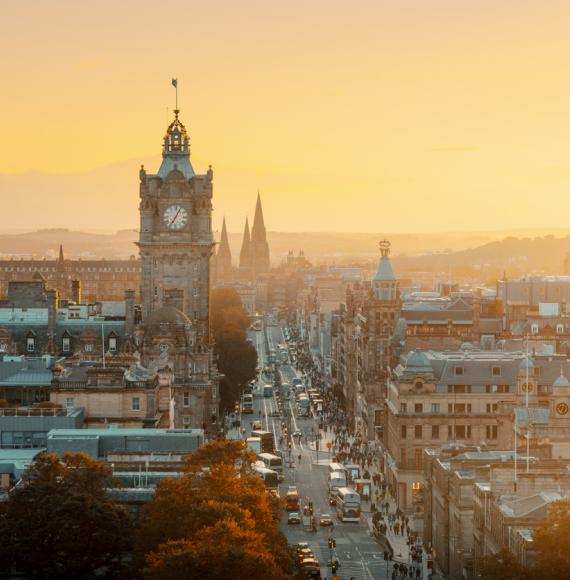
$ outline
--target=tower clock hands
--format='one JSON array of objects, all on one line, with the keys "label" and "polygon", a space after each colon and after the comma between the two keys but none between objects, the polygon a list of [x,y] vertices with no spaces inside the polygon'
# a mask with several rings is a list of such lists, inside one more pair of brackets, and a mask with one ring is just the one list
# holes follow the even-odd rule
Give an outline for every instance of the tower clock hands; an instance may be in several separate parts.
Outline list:
[{"label": "tower clock hands", "polygon": [[182,208],[180,206],[174,217],[171,221],[169,225],[169,226],[173,225],[179,214]]}]

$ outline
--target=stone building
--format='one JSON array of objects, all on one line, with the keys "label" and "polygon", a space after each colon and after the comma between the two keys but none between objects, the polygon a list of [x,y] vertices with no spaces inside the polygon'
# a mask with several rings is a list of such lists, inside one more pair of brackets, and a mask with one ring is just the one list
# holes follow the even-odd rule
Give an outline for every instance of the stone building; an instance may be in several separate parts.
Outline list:
[{"label": "stone building", "polygon": [[8,290],[11,282],[27,282],[31,280],[35,273],[39,273],[45,281],[47,289],[57,289],[62,300],[73,300],[72,282],[77,280],[81,282],[83,299],[90,304],[99,301],[111,301],[122,300],[125,290],[140,288],[141,278],[141,263],[133,255],[127,260],[94,260],[72,259],[66,258],[61,246],[59,256],[57,260],[28,260],[20,259],[0,260],[0,300],[11,300]]}]

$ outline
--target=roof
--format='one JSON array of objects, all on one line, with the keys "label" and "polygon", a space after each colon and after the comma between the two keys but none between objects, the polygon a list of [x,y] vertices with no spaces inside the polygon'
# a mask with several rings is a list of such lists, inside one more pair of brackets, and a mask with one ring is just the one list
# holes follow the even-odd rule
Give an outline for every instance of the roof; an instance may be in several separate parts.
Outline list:
[{"label": "roof", "polygon": [[[542,492],[528,497],[521,498],[515,497],[505,497],[501,498],[499,506],[502,512],[508,517],[527,517],[532,515],[533,513],[541,510],[549,504],[563,499],[564,495],[558,492]],[[542,519],[542,514],[537,514],[535,517]]]},{"label": "roof", "polygon": [[406,360],[405,369],[412,372],[432,372],[433,369],[427,356],[421,351],[417,350],[412,352]]},{"label": "roof", "polygon": [[145,324],[148,327],[164,324],[169,324],[181,326],[192,325],[191,320],[180,310],[172,306],[163,306],[151,314]]},{"label": "roof", "polygon": [[42,358],[26,358],[22,357],[22,360],[12,361],[0,361],[0,386],[50,386],[52,377],[51,369],[46,367],[46,361]]},{"label": "roof", "polygon": [[373,280],[380,282],[392,282],[397,280],[394,274],[389,256],[381,256],[379,263],[378,268]]}]

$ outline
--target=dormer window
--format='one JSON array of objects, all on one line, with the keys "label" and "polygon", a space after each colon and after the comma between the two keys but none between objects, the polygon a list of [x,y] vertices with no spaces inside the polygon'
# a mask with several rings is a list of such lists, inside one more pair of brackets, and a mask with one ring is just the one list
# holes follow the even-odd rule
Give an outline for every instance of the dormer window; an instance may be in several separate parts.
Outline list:
[{"label": "dormer window", "polygon": [[556,333],[559,334],[563,334],[564,332],[564,325],[562,324],[557,324],[556,329]]},{"label": "dormer window", "polygon": [[538,334],[539,332],[539,328],[538,324],[535,323],[531,325],[531,333],[534,334]]},{"label": "dormer window", "polygon": [[110,336],[109,339],[109,351],[113,353],[117,351],[117,338],[113,336]]},{"label": "dormer window", "polygon": [[8,346],[6,342],[0,342],[0,353],[4,353],[7,352],[8,348]]},{"label": "dormer window", "polygon": [[33,337],[28,337],[27,340],[27,352],[31,353],[35,352],[35,338]]},{"label": "dormer window", "polygon": [[87,343],[86,345],[85,343],[84,350],[86,352],[92,352],[93,350],[93,344],[91,343]]},{"label": "dormer window", "polygon": [[62,351],[65,353],[69,353],[71,345],[70,344],[70,338],[68,337],[64,337],[62,340]]}]

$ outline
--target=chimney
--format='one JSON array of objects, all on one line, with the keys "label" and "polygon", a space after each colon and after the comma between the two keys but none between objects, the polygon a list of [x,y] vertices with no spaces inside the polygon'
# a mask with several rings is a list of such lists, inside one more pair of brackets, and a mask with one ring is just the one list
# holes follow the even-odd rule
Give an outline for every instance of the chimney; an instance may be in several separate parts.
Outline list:
[{"label": "chimney", "polygon": [[127,336],[133,336],[135,324],[135,290],[131,289],[127,289],[124,294],[125,300],[125,310],[126,314],[125,327],[125,331]]},{"label": "chimney", "polygon": [[47,291],[48,311],[48,333],[51,337],[55,337],[56,331],[57,312],[59,304],[59,294],[57,289],[51,289]]},{"label": "chimney", "polygon": [[81,304],[81,281],[79,280],[72,280],[71,287],[71,300],[76,304]]},{"label": "chimney", "polygon": [[184,312],[184,290],[176,288],[170,288],[164,290],[164,305],[173,307],[183,312]]}]

